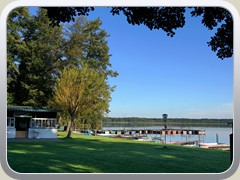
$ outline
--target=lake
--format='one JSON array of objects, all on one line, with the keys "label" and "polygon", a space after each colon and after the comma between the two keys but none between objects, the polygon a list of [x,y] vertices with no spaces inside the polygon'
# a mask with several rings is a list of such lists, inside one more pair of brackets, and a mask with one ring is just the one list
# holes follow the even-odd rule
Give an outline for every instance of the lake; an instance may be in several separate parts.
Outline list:
[{"label": "lake", "polygon": [[[201,130],[205,130],[205,135],[178,135],[180,134],[172,135],[166,135],[166,140],[167,142],[188,141],[199,140],[199,138],[201,142],[210,143],[214,143],[218,141],[220,143],[230,144],[229,136],[232,132],[232,128],[228,127],[186,127],[172,126],[167,128],[172,129],[186,129]],[[136,129],[161,129],[164,127],[160,126],[147,126],[129,127],[126,126],[122,127],[104,127],[103,125],[103,130],[107,130],[106,129],[110,130],[127,129],[125,130]],[[164,140],[165,135],[151,135],[151,134],[148,136],[155,137],[159,137]]]}]

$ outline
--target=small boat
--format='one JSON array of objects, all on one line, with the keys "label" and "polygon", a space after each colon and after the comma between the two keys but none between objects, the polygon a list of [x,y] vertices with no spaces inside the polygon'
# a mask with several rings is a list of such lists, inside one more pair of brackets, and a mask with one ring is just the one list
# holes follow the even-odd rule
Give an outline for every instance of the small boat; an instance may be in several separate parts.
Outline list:
[{"label": "small boat", "polygon": [[230,145],[229,144],[219,143],[199,143],[199,147],[202,148],[209,148],[218,149],[229,150],[230,149]]},{"label": "small boat", "polygon": [[198,143],[199,144],[197,140],[193,140],[195,141],[189,141],[179,142],[179,141],[174,143],[177,145],[190,146],[196,147],[197,145],[198,147]]},{"label": "small boat", "polygon": [[151,136],[146,136],[142,137],[136,137],[136,139],[134,140],[141,141],[153,141],[153,140]]}]

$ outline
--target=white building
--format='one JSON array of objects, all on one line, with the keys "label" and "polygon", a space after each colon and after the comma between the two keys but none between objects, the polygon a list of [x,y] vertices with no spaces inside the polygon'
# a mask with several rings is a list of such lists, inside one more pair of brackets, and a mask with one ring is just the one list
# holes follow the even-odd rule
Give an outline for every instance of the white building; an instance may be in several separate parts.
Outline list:
[{"label": "white building", "polygon": [[47,108],[41,107],[18,106],[17,106],[8,106],[7,111],[7,138],[57,138],[57,127],[56,129],[57,121],[57,114],[58,110],[52,110]]}]

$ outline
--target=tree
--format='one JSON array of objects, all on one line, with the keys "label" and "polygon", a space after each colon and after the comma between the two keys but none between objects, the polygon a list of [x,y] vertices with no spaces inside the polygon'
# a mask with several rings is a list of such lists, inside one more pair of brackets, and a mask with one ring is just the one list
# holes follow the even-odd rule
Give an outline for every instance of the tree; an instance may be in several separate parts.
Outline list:
[{"label": "tree", "polygon": [[109,106],[110,96],[112,89],[106,82],[104,73],[97,72],[86,64],[83,63],[80,68],[70,65],[68,67],[64,68],[60,75],[60,77],[57,81],[55,88],[54,96],[52,101],[60,108],[64,111],[68,113],[70,117],[70,128],[67,137],[71,137],[73,129],[73,125],[77,118],[82,120],[86,120],[91,114],[95,115],[102,116],[109,111],[108,106]]},{"label": "tree", "polygon": [[39,106],[46,106],[48,100],[52,96],[54,84],[61,70],[70,64],[74,64],[75,66],[79,66],[79,63],[85,62],[96,70],[104,72],[106,80],[109,76],[116,77],[119,73],[110,69],[111,65],[110,60],[109,49],[106,38],[109,36],[106,31],[100,28],[102,23],[100,19],[88,21],[83,16],[76,19],[75,23],[65,24],[64,27],[51,26],[49,19],[46,15],[46,9],[39,9],[36,15],[30,16],[27,8],[18,8],[20,9],[13,10],[9,17],[8,24],[8,104]]},{"label": "tree", "polygon": [[20,45],[22,41],[21,36],[21,32],[23,28],[22,24],[25,24],[25,19],[29,17],[29,14],[26,8],[18,8],[10,13],[8,17],[7,26],[7,88],[8,90],[7,94],[7,98],[8,104],[14,104],[15,98],[14,99],[16,81],[17,77],[19,74],[18,67],[19,61],[17,57],[19,53],[19,45]]},{"label": "tree", "polygon": [[66,41],[64,48],[64,61],[65,65],[70,64],[77,66],[83,62],[88,64],[88,66],[100,72],[104,72],[107,78],[108,76],[113,77],[117,77],[118,73],[109,69],[111,67],[109,49],[106,38],[109,36],[106,31],[99,27],[103,24],[99,18],[95,20],[89,21],[83,16],[78,17],[74,23],[66,24],[64,27],[64,34]]},{"label": "tree", "polygon": [[[81,67],[82,63],[87,64],[88,67],[93,69],[101,74],[105,74],[104,75],[106,81],[110,75],[110,77],[115,77],[119,74],[115,71],[113,71],[109,68],[111,67],[109,49],[106,38],[109,36],[106,31],[100,28],[102,24],[100,19],[93,20],[88,22],[85,17],[81,16],[76,19],[74,23],[65,24],[63,28],[64,32],[64,36],[66,40],[64,45],[63,52],[63,59],[61,67],[63,68],[70,65],[77,68]],[[74,124],[88,124],[95,129],[100,127],[102,123],[103,116],[104,112],[101,112],[102,106],[109,105],[104,102],[106,101],[97,100],[97,96],[93,101],[94,106],[90,107],[93,109],[95,106],[95,110],[91,110],[89,114],[87,110],[81,112],[81,118],[76,118],[79,122]],[[110,94],[106,94],[110,99]],[[85,103],[89,103],[92,101],[88,100],[89,101]],[[88,96],[87,94],[84,96]]]},{"label": "tree", "polygon": [[191,12],[192,16],[202,16],[202,23],[210,30],[211,30],[215,27],[219,26],[216,33],[215,32],[215,36],[211,37],[211,41],[208,42],[208,44],[214,52],[217,52],[217,56],[222,59],[232,57],[233,53],[233,20],[231,14],[226,10],[222,8],[205,8],[199,7],[197,8],[193,8],[195,9]]},{"label": "tree", "polygon": [[[178,28],[184,27],[185,23],[185,8],[179,7],[112,7],[110,11],[113,15],[118,15],[122,12],[126,17],[129,24],[136,25],[144,24],[150,29],[161,29],[165,31],[167,35],[173,37],[175,34],[174,30]],[[214,52],[216,52],[217,56],[221,59],[232,57],[233,53],[233,21],[230,13],[225,9],[218,7],[196,7],[192,9],[191,13],[194,18],[198,16],[202,17],[202,24],[210,30],[217,26],[217,31],[215,35],[211,39],[208,44]],[[91,10],[92,12],[95,8],[91,7],[78,8],[72,7],[60,7],[56,8],[52,7],[43,7],[47,10],[48,16],[52,22],[53,26],[57,25],[61,22],[64,22],[72,20],[74,21],[74,17],[77,15],[88,15]]]},{"label": "tree", "polygon": [[[107,82],[109,76],[112,77],[117,77],[117,72],[111,70],[110,56],[106,38],[109,36],[106,31],[100,28],[102,20],[98,19],[91,21],[87,21],[83,16],[76,19],[75,23],[66,24],[62,26],[51,26],[49,19],[46,15],[46,9],[39,9],[36,15],[30,16],[27,8],[13,10],[9,17],[8,24],[8,104],[38,106],[44,106],[57,107],[49,99],[53,99],[55,85],[63,70],[70,67],[77,69],[86,76],[87,82],[91,82],[94,84],[83,84],[88,87],[81,95],[81,107],[71,106],[67,109],[57,106],[64,110],[61,114],[65,119],[61,121],[65,123],[73,117],[73,113],[78,108],[82,110],[74,115],[74,121],[70,120],[72,130],[72,122],[76,122],[75,118],[81,123],[89,123],[93,128],[97,128],[101,125],[104,114],[110,110],[108,109],[110,98],[110,94],[114,88],[109,86]],[[87,66],[88,72],[83,67]],[[73,97],[69,96],[71,102]]]},{"label": "tree", "polygon": [[[9,82],[8,93],[12,95],[13,99],[7,103],[19,105],[46,106],[49,98],[52,96],[52,90],[56,80],[57,68],[50,68],[61,59],[61,51],[63,38],[62,35],[61,27],[53,27],[49,25],[50,23],[48,18],[46,15],[46,10],[42,9],[38,11],[36,16],[25,16],[21,21],[13,17],[15,21],[20,24],[19,27],[13,27],[9,26],[8,33],[8,52],[15,51],[9,54],[11,54],[8,59],[8,60],[13,62],[7,66],[9,71],[10,71],[12,65],[16,68],[17,74],[14,78],[15,78],[14,85]],[[18,39],[17,43],[11,42],[13,34],[14,31],[18,35]],[[17,14],[13,10],[13,14]],[[8,23],[11,24],[11,21]]]}]

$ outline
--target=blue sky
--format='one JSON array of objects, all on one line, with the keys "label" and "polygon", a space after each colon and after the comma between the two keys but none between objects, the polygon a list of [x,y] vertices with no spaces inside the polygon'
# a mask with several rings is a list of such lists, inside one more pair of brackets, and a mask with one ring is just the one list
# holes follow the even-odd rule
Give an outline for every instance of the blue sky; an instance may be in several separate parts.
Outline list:
[{"label": "blue sky", "polygon": [[191,17],[189,13],[186,13],[186,23],[184,27],[176,31],[176,35],[172,38],[167,36],[165,32],[161,30],[150,30],[143,25],[135,26],[128,24],[125,16],[111,15],[108,8],[98,8],[90,13],[89,20],[95,19],[99,17],[103,22],[102,29],[105,29],[110,36],[107,40],[110,49],[112,69],[119,72],[119,76],[116,78],[109,79],[109,83],[116,86],[115,92],[112,93],[112,100],[110,104],[110,110],[109,117],[145,117],[162,118],[162,113],[167,113],[169,118],[233,118],[233,59],[229,58],[224,60],[218,59],[216,55],[207,45],[207,43],[215,32],[207,30],[201,23],[201,18]]},{"label": "blue sky", "polygon": [[176,34],[173,38],[169,37],[161,30],[150,30],[143,25],[137,26],[133,26],[127,23],[125,16],[112,16],[107,8],[96,8],[94,12],[89,15],[88,19],[93,19],[100,17],[103,23],[102,28],[106,30],[110,35],[108,42],[112,56],[110,60],[113,69],[119,71],[119,76],[109,81],[112,85],[117,85],[115,92],[112,95],[112,100],[110,104],[110,110],[109,117],[150,117],[161,118],[163,113],[167,113],[169,118],[233,118],[233,58],[222,60],[218,59],[214,52],[206,45],[215,31],[208,31],[201,23],[201,18],[191,17],[187,12],[186,25],[182,28],[177,30]]}]

